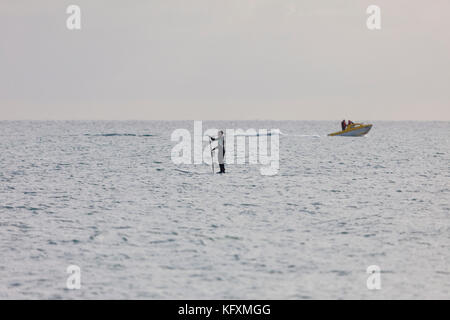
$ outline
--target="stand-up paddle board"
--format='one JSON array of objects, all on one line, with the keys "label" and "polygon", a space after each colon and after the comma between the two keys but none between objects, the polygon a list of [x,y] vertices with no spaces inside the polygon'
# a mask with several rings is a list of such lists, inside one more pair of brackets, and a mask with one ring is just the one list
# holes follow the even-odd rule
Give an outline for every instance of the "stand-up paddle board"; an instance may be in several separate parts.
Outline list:
[{"label": "stand-up paddle board", "polygon": [[211,137],[208,138],[210,138],[209,141],[210,148],[211,158],[212,172],[214,175],[214,156],[213,158],[214,153],[212,149],[211,142]]}]

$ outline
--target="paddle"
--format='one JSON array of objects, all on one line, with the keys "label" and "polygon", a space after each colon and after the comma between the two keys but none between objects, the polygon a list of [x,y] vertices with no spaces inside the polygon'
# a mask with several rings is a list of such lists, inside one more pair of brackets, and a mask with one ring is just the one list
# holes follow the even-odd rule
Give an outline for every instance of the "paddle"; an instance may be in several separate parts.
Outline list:
[{"label": "paddle", "polygon": [[212,149],[211,142],[211,138],[209,135],[210,140],[209,138],[210,151],[211,155],[212,172],[214,175],[214,158],[213,160],[214,151]]}]

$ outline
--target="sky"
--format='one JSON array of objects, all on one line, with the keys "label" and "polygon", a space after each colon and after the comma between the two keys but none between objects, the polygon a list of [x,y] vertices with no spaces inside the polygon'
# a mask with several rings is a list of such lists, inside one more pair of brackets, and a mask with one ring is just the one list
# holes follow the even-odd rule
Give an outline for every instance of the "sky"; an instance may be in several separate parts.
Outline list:
[{"label": "sky", "polygon": [[[113,120],[241,120],[342,120],[450,120],[450,1],[446,0],[282,0],[39,0],[1,0],[0,5],[0,120],[75,120],[96,119]],[[66,8],[73,3],[81,8],[81,30],[68,30]],[[369,30],[366,25],[368,5],[378,5],[381,9],[381,30]]]}]

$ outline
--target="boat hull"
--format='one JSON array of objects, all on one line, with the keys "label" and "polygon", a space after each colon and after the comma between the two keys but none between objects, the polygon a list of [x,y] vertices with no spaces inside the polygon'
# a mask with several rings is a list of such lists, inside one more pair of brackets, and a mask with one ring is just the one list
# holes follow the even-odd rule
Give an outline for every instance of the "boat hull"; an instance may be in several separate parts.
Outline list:
[{"label": "boat hull", "polygon": [[372,125],[370,124],[368,125],[363,125],[349,128],[343,131],[341,131],[329,134],[329,136],[344,136],[355,137],[362,136],[368,133],[372,127]]}]

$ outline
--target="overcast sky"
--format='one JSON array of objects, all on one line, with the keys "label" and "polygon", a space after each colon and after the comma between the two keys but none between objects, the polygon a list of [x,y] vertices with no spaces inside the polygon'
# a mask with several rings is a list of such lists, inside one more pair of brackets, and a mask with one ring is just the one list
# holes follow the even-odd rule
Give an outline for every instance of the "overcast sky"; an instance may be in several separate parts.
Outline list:
[{"label": "overcast sky", "polygon": [[[450,120],[450,0],[444,0],[282,0],[38,0],[0,0],[0,119],[295,119],[410,120]],[[81,6],[81,31],[71,31],[66,28],[66,9],[71,3]],[[381,7],[381,30],[371,31],[366,28],[366,9],[371,3]]]}]

